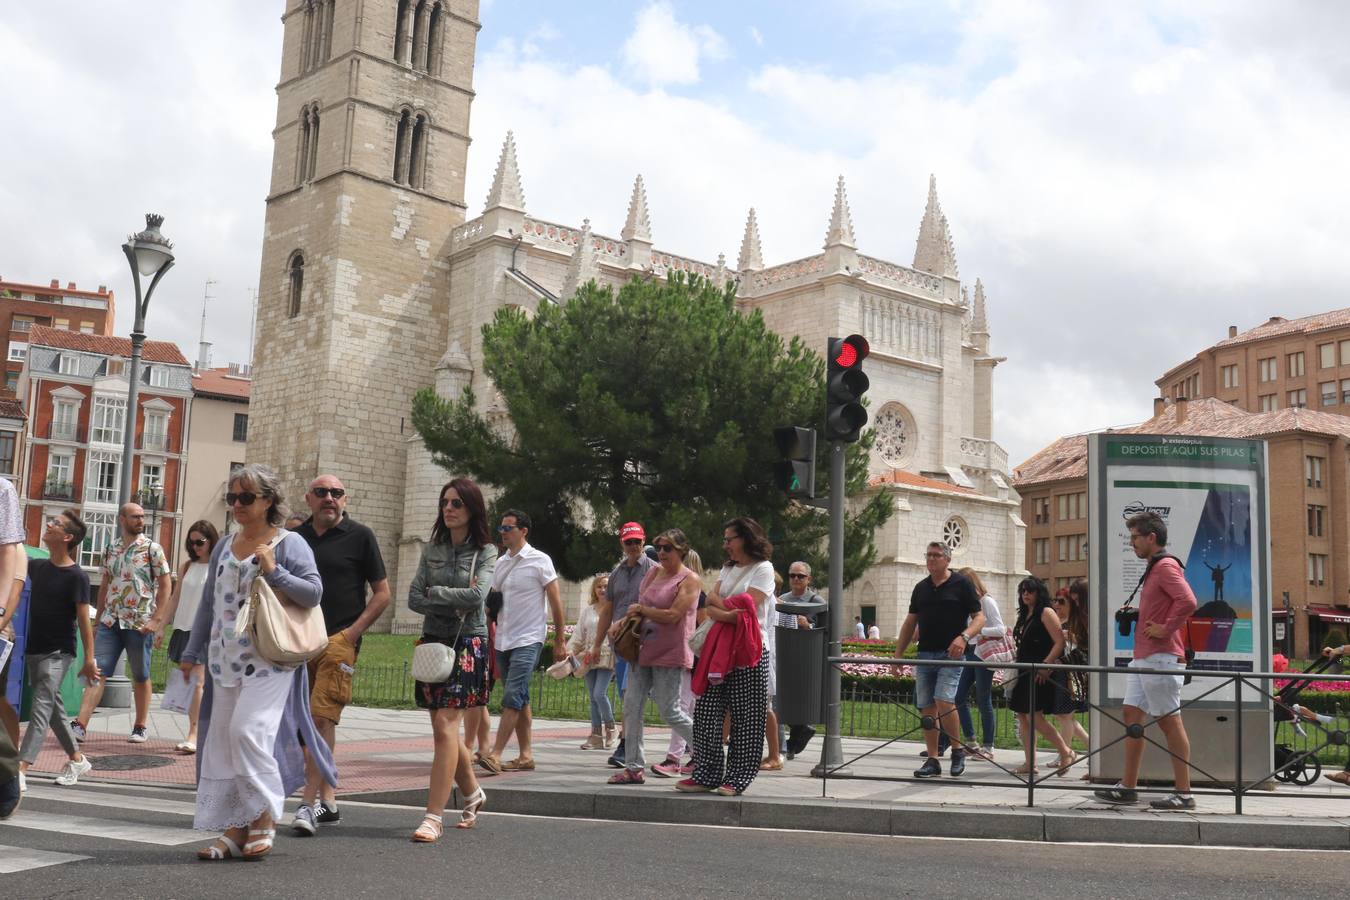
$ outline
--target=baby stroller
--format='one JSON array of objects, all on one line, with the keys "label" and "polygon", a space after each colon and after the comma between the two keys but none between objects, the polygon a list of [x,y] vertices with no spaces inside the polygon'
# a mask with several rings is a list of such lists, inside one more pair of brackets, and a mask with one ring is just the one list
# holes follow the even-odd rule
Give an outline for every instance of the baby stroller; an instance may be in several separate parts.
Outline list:
[{"label": "baby stroller", "polygon": [[[1302,708],[1296,702],[1299,694],[1321,674],[1338,662],[1333,657],[1319,657],[1306,672],[1300,673],[1276,693],[1273,718],[1277,727],[1280,722],[1294,722],[1297,729],[1300,720],[1322,721],[1330,719]],[[1306,785],[1313,783],[1320,776],[1322,768],[1320,761],[1311,751],[1298,751],[1286,744],[1275,742],[1274,749],[1276,771],[1273,776],[1278,780],[1288,783]]]}]

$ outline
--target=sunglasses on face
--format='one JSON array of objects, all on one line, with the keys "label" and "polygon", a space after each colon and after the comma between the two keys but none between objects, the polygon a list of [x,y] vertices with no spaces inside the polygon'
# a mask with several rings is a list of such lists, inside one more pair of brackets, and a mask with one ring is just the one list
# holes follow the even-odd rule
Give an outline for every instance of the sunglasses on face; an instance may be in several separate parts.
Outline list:
[{"label": "sunglasses on face", "polygon": [[654,549],[659,553],[675,552],[676,548],[673,544],[665,543],[659,543],[654,546]]},{"label": "sunglasses on face", "polygon": [[512,524],[500,524],[497,529],[499,533],[505,534],[517,529],[519,526]]},{"label": "sunglasses on face", "polygon": [[623,546],[639,546],[643,543],[641,539],[627,539],[622,541]]},{"label": "sunglasses on face", "polygon": [[260,494],[250,491],[242,492],[228,492],[225,496],[226,504],[232,506],[238,504],[244,506],[250,506],[260,497],[265,497],[269,495],[265,494]]},{"label": "sunglasses on face", "polygon": [[464,508],[465,504],[463,500],[459,498],[446,498],[442,497],[439,502],[439,506],[442,510],[448,506],[453,509],[458,510]]},{"label": "sunglasses on face", "polygon": [[189,539],[188,543],[192,546],[197,547],[205,546],[208,542],[207,539],[201,538],[197,539]]},{"label": "sunglasses on face", "polygon": [[321,499],[326,498],[330,496],[334,499],[340,499],[346,494],[345,489],[341,488],[317,487],[312,489],[313,495]]},{"label": "sunglasses on face", "polygon": [[805,579],[809,577],[804,573],[789,573],[789,579]]}]

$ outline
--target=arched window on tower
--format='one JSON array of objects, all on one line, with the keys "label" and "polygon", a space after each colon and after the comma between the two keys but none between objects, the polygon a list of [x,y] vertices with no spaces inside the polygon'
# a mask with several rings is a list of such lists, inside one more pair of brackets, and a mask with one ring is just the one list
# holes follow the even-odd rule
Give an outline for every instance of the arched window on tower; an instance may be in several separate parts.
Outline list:
[{"label": "arched window on tower", "polygon": [[411,65],[411,42],[413,19],[415,8],[415,0],[399,0],[397,8],[397,14],[394,48],[394,61],[407,65]]},{"label": "arched window on tower", "polygon": [[422,188],[424,183],[427,137],[427,119],[425,115],[419,113],[414,120],[411,136],[407,184],[415,188]]},{"label": "arched window on tower", "polygon": [[436,2],[432,9],[428,34],[428,46],[426,71],[430,74],[438,76],[441,74],[444,36],[445,11],[443,2]]},{"label": "arched window on tower", "polygon": [[288,318],[294,318],[299,315],[303,291],[304,273],[304,260],[302,252],[298,250],[291,255],[288,266],[288,291],[287,314]]},{"label": "arched window on tower", "polygon": [[418,0],[415,11],[413,33],[412,66],[415,70],[426,71],[427,51],[428,22],[430,14],[430,4],[425,0]]},{"label": "arched window on tower", "polygon": [[308,133],[309,146],[306,152],[306,168],[304,177],[306,181],[313,180],[315,175],[319,142],[320,120],[319,106],[317,101],[307,109]]},{"label": "arched window on tower", "polygon": [[300,70],[302,74],[308,72],[313,64],[311,50],[315,28],[315,12],[313,0],[305,5],[303,20],[303,33],[301,47],[301,59]]},{"label": "arched window on tower", "polygon": [[296,183],[301,185],[308,179],[309,167],[309,156],[311,145],[311,133],[310,110],[308,106],[300,110],[297,144]]},{"label": "arched window on tower", "polygon": [[412,114],[410,110],[404,109],[401,114],[397,124],[393,173],[393,179],[396,183],[403,184],[408,183],[408,168],[410,143],[412,138]]}]

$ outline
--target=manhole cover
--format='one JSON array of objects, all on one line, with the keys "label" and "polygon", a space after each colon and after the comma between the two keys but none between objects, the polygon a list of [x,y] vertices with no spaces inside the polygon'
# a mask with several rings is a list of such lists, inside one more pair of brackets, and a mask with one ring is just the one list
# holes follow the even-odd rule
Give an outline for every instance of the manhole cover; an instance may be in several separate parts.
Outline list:
[{"label": "manhole cover", "polygon": [[150,755],[112,755],[99,757],[90,756],[94,770],[121,771],[161,767],[172,764],[172,760],[166,757]]}]

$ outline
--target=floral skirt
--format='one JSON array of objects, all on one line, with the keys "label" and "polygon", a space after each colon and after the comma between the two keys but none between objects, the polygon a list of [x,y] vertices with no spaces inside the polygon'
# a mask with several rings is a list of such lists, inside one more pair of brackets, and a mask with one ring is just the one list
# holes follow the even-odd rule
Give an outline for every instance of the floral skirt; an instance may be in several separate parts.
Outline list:
[{"label": "floral skirt", "polygon": [[[415,681],[415,699],[417,707],[425,709],[462,709],[488,705],[490,693],[488,639],[478,636],[461,637],[455,645],[456,661],[451,677],[445,681],[432,683]],[[420,642],[432,642],[438,639],[423,636]],[[439,641],[449,645],[449,640]]]}]

